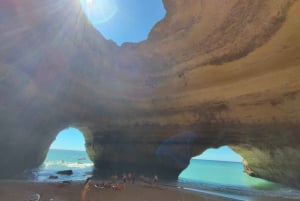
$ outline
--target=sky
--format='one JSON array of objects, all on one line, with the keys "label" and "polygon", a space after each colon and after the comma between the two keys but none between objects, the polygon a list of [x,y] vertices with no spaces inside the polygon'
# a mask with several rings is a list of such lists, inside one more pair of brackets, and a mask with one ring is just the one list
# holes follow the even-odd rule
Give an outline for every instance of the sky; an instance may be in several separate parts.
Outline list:
[{"label": "sky", "polygon": [[208,149],[202,153],[202,154],[195,157],[192,158],[194,159],[211,160],[226,161],[241,162],[242,160],[241,156],[232,150],[230,147],[226,146],[223,146],[216,149],[212,148]]},{"label": "sky", "polygon": [[92,24],[106,39],[110,39],[116,42],[116,44],[120,46],[123,42],[139,42],[147,39],[148,35],[150,31],[157,22],[164,18],[166,11],[162,2],[162,0],[80,0],[83,9]]},{"label": "sky", "polygon": [[69,128],[65,129],[58,133],[57,137],[56,138],[52,144],[51,143],[50,149],[55,149],[72,150],[76,150],[85,151],[85,140],[83,135],[78,129],[69,127],[71,128]]}]

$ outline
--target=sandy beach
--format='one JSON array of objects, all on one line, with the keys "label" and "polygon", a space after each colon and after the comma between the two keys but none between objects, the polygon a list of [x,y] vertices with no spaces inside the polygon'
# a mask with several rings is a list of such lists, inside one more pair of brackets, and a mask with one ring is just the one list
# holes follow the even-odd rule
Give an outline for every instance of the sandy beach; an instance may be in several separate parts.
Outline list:
[{"label": "sandy beach", "polygon": [[[224,198],[192,192],[174,187],[161,186],[155,187],[145,186],[141,183],[134,183],[136,184],[126,183],[125,190],[100,189],[102,190],[96,188],[92,185],[88,194],[88,200],[91,201],[164,201],[202,201],[232,200]],[[41,197],[39,201],[80,201],[80,194],[83,186],[83,182],[79,182],[68,184],[58,183],[46,183],[22,181],[4,180],[0,180],[0,201],[24,201],[31,195],[35,193],[39,193]],[[96,184],[96,180],[91,183]]]},{"label": "sandy beach", "polygon": [[[244,197],[236,198],[224,197],[216,195],[211,195],[206,193],[196,192],[180,188],[160,184],[155,187],[138,182],[134,183],[126,183],[125,189],[121,190],[105,189],[98,189],[93,186],[101,181],[93,181],[88,194],[88,201],[162,201],[219,201],[238,200],[265,201],[296,200],[294,199],[286,199],[271,197],[260,197],[242,198]],[[40,201],[80,201],[80,196],[83,186],[84,181],[80,182],[72,182],[68,184],[65,184],[61,182],[53,182],[49,183],[45,182],[37,182],[9,180],[0,180],[0,201],[27,201],[32,194],[38,193],[40,196]]]}]

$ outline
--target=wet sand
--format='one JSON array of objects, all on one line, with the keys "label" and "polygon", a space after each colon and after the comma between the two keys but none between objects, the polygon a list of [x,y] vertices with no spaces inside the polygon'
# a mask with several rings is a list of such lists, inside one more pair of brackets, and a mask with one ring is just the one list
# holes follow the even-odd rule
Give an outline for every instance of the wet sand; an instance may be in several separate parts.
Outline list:
[{"label": "wet sand", "polygon": [[[156,187],[152,187],[149,185],[144,185],[143,183],[137,182],[135,184],[127,183],[125,185],[125,189],[121,190],[105,189],[98,189],[94,187],[94,184],[99,183],[99,181],[93,181],[88,195],[88,201],[161,201],[224,201],[233,200],[278,201],[283,199],[277,198],[267,198],[263,197],[259,198],[248,199],[239,198],[241,199],[227,198],[216,195],[211,195],[204,193],[191,191],[184,189],[160,184]],[[40,201],[80,201],[80,196],[83,186],[83,182],[72,182],[69,184],[64,184],[60,182],[53,183],[21,181],[5,180],[0,180],[0,201],[24,201],[31,195],[38,192],[41,196]]]}]

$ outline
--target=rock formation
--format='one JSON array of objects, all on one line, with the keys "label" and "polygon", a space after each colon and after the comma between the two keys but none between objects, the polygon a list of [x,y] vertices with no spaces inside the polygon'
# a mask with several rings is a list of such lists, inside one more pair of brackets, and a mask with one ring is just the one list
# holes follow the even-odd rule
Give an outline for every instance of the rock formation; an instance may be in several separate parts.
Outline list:
[{"label": "rock formation", "polygon": [[300,188],[300,137],[299,133],[300,127],[300,2],[293,0],[192,0],[182,1],[164,0],[167,16],[153,28],[147,40],[136,44],[127,43],[119,47],[111,41],[107,41],[91,25],[81,10],[79,1],[25,0],[21,1],[1,0],[0,5],[0,153],[1,162],[0,175],[4,179],[21,173],[25,170],[36,167],[42,163],[51,144],[60,130],[70,126],[80,129],[85,135],[87,152],[99,170],[120,170],[129,169],[175,176],[187,165],[191,157],[202,152],[208,148],[229,145],[247,161],[247,168],[256,176]]}]

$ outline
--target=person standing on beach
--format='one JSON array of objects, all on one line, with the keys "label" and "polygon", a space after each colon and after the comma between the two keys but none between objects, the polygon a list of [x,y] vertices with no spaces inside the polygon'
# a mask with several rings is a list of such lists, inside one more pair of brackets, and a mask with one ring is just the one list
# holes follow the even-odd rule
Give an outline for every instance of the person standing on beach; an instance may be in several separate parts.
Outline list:
[{"label": "person standing on beach", "polygon": [[129,182],[130,182],[132,178],[132,175],[130,171],[127,176],[128,183]]},{"label": "person standing on beach", "polygon": [[112,182],[112,183],[116,184],[114,183],[117,183],[118,178],[117,174],[115,174],[111,176]]},{"label": "person standing on beach", "polygon": [[81,201],[87,201],[87,194],[90,189],[91,180],[90,176],[89,178],[87,178],[84,184],[83,188],[81,192]]},{"label": "person standing on beach", "polygon": [[152,185],[156,185],[158,181],[158,176],[156,175],[155,174],[152,181]]},{"label": "person standing on beach", "polygon": [[123,183],[126,183],[127,178],[126,173],[123,173],[123,177],[122,180],[123,178]]}]

